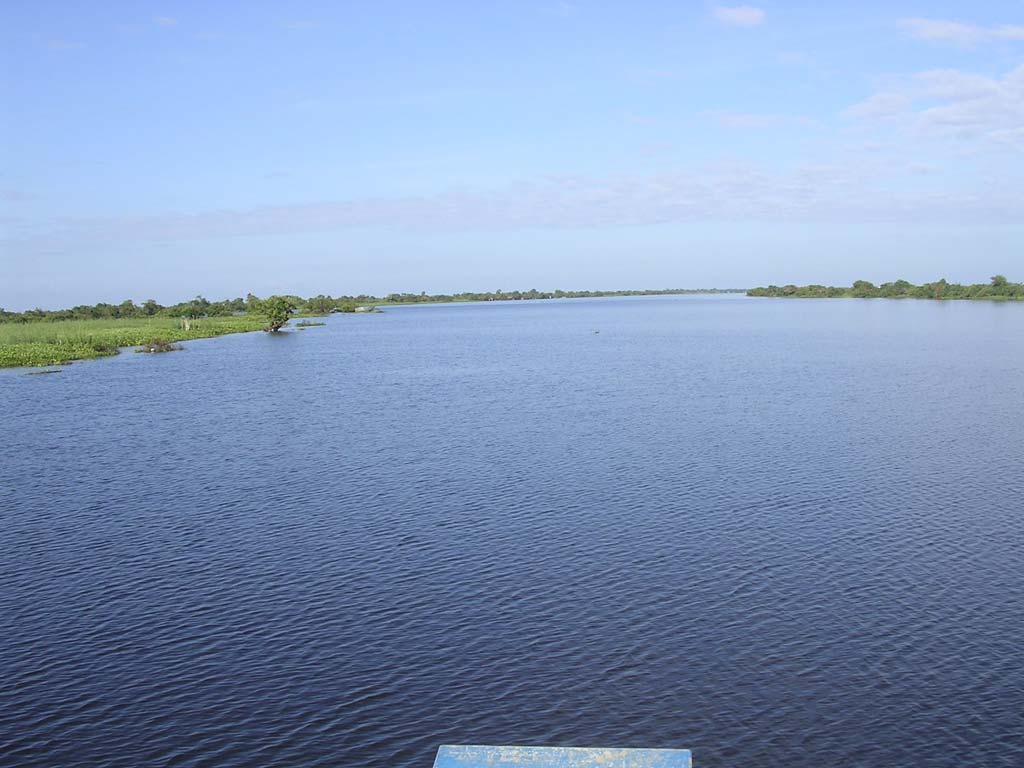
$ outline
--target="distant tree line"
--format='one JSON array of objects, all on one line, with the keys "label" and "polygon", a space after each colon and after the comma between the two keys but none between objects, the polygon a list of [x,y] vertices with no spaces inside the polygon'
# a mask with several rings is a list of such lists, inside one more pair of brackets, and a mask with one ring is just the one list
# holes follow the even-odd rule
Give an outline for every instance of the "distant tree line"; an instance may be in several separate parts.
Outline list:
[{"label": "distant tree line", "polygon": [[963,299],[1024,300],[1024,283],[1010,282],[1004,275],[996,275],[991,278],[989,283],[965,285],[957,283],[951,283],[944,279],[921,285],[915,285],[903,280],[875,285],[869,281],[859,280],[849,287],[814,285],[798,286],[794,285],[758,287],[747,291],[747,296],[764,297],[824,298],[908,298],[950,300]]},{"label": "distant tree line", "polygon": [[323,294],[307,298],[293,295],[273,296],[261,299],[250,293],[247,297],[212,301],[200,296],[167,307],[150,298],[139,305],[129,299],[117,304],[102,303],[55,310],[33,309],[18,313],[0,309],[0,322],[16,322],[140,318],[157,316],[191,318],[255,314],[266,315],[272,306],[278,316],[284,303],[299,314],[324,315],[336,312],[355,312],[358,307],[383,304],[521,300],[704,293],[740,293],[744,289],[676,289],[609,291],[504,291],[500,290],[490,292],[467,292],[454,294],[394,293],[381,297],[362,294],[333,297]]},{"label": "distant tree line", "polygon": [[215,302],[211,302],[199,295],[192,300],[165,307],[151,298],[138,305],[129,299],[119,304],[100,303],[93,305],[79,305],[68,309],[54,310],[33,309],[19,313],[11,312],[0,309],[0,322],[24,322],[40,320],[69,320],[134,318],[162,316],[197,318],[207,316],[227,316],[246,312],[248,308],[245,299],[240,298]]},{"label": "distant tree line", "polygon": [[467,292],[451,294],[403,293],[393,293],[387,295],[377,303],[417,303],[483,301],[510,301],[525,300],[627,296],[733,293],[742,293],[744,289],[665,289],[594,291],[566,291],[558,289],[551,291],[539,291],[535,288],[527,291],[504,291],[500,289],[492,292]]}]

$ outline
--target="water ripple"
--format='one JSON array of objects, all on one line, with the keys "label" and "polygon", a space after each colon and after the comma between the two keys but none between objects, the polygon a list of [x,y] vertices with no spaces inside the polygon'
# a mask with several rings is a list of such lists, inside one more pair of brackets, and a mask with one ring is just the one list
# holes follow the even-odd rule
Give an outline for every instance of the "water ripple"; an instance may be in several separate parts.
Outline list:
[{"label": "water ripple", "polygon": [[794,766],[1024,765],[1022,494],[1024,359],[1023,307],[924,303],[796,302],[690,297],[395,309],[374,318],[332,317],[325,329],[275,340],[257,334],[197,342],[175,356],[126,356],[71,367],[60,377],[0,376],[0,398],[9,424],[0,475],[0,766],[426,766],[441,742],[690,747],[700,768],[769,763]]}]

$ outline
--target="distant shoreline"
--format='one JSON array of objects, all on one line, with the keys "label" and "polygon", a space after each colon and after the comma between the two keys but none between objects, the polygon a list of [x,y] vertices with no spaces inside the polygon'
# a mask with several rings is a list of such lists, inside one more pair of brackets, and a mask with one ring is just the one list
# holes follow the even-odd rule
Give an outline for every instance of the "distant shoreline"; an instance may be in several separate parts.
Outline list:
[{"label": "distant shoreline", "polygon": [[997,274],[986,284],[963,285],[942,280],[917,286],[903,280],[877,285],[859,280],[849,287],[784,285],[753,288],[665,289],[607,291],[527,291],[448,294],[389,294],[383,297],[365,296],[316,297],[276,296],[263,301],[254,296],[214,302],[199,297],[167,308],[151,300],[137,306],[129,300],[118,304],[81,305],[71,309],[51,311],[38,309],[20,313],[0,311],[0,368],[49,366],[117,354],[121,348],[143,345],[168,350],[174,342],[258,330],[269,330],[264,310],[271,300],[283,302],[288,310],[284,316],[311,317],[340,313],[354,313],[379,307],[617,297],[737,294],[773,298],[876,298],[950,300],[1024,301],[1024,286]]},{"label": "distant shoreline", "polygon": [[[123,348],[142,345],[169,351],[174,342],[260,330],[275,330],[267,327],[266,306],[273,299],[288,308],[284,317],[315,317],[338,313],[359,313],[379,306],[390,307],[431,304],[576,298],[743,293],[745,289],[663,289],[659,290],[613,291],[494,292],[479,294],[390,294],[386,297],[356,296],[333,297],[322,295],[306,299],[296,296],[274,296],[264,301],[255,296],[212,302],[200,296],[190,301],[167,307],[150,300],[138,306],[130,300],[117,304],[81,305],[70,309],[50,311],[39,309],[18,313],[0,311],[0,368],[39,367],[68,364],[75,361],[115,355]],[[298,324],[303,329],[316,324]]]},{"label": "distant shoreline", "polygon": [[[297,295],[277,294],[290,301],[300,314],[328,314],[333,311],[345,312],[354,310],[359,306],[527,300],[623,296],[711,294],[731,294],[748,292],[748,288],[661,288],[663,289],[543,291],[532,289],[525,291],[464,292],[451,294],[395,293],[378,296],[368,294],[331,296],[322,294],[305,298]],[[139,305],[130,299],[117,304],[101,302],[94,305],[79,305],[71,308],[52,310],[38,308],[15,312],[0,307],[0,322],[29,322],[39,320],[99,319],[163,316],[173,317],[226,316],[250,311],[256,297],[251,293],[245,298],[240,297],[211,302],[200,295],[193,299],[166,306],[149,299]]]},{"label": "distant shoreline", "polygon": [[989,283],[966,285],[948,282],[944,279],[931,283],[915,285],[903,280],[875,285],[867,281],[859,280],[849,287],[824,286],[815,284],[800,286],[794,285],[758,287],[747,291],[746,296],[776,298],[871,298],[951,300],[1024,301],[1024,283],[1011,282],[1001,274],[991,278]]},{"label": "distant shoreline", "polygon": [[557,292],[563,295],[556,295],[552,292],[538,292],[538,295],[518,294],[507,294],[499,297],[494,294],[483,294],[486,298],[478,298],[474,295],[440,296],[429,296],[421,298],[415,296],[411,299],[398,301],[383,299],[372,303],[379,307],[427,304],[476,303],[520,301],[592,298],[681,295],[700,295],[747,294],[750,289],[739,288],[711,289],[664,289],[625,291],[591,291]]}]

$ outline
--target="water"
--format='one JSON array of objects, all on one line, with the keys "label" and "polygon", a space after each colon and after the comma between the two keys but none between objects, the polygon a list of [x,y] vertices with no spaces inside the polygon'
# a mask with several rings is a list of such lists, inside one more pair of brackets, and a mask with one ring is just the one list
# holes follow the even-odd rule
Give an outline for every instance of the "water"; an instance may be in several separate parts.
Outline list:
[{"label": "water", "polygon": [[407,307],[372,316],[334,316],[326,327],[280,335],[248,334],[190,343],[184,352],[79,363],[51,376],[0,373],[3,431],[0,494],[0,762],[4,766],[429,766],[438,743],[692,747],[698,768],[737,766],[1019,766],[1024,764],[1024,552],[1024,305],[840,300],[794,301],[715,296]]}]

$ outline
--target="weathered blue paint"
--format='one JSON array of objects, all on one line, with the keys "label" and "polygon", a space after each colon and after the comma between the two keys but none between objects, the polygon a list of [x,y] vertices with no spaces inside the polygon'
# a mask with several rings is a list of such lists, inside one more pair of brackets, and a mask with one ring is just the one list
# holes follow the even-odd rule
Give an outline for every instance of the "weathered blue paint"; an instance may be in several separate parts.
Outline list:
[{"label": "weathered blue paint", "polygon": [[433,768],[692,768],[690,750],[670,749],[575,748],[548,747],[442,745],[438,751]]}]

